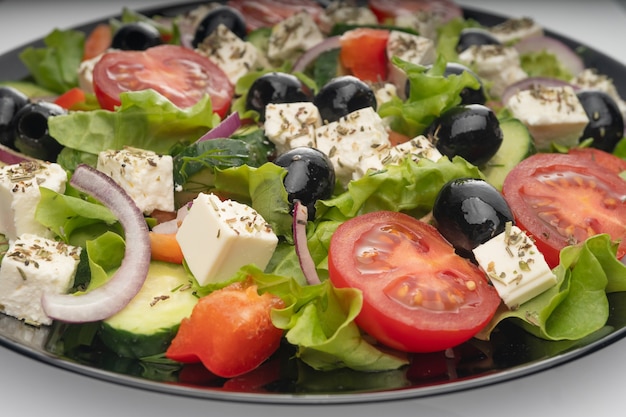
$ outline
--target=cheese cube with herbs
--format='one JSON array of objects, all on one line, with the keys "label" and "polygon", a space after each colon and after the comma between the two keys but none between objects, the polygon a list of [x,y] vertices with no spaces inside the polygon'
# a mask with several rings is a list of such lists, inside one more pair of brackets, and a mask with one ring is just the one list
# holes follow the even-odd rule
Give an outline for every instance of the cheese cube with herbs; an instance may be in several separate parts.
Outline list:
[{"label": "cheese cube with herbs", "polygon": [[361,161],[374,153],[380,146],[390,146],[389,135],[385,123],[372,107],[367,107],[353,112],[341,118],[337,121],[326,124],[316,129],[316,142],[315,147],[327,155],[333,164],[337,180],[346,186],[353,177],[354,172],[360,169]]},{"label": "cheese cube with herbs", "polygon": [[223,24],[219,24],[215,30],[199,44],[195,51],[207,57],[219,67],[223,70],[233,85],[243,76],[258,66],[261,60],[261,54],[252,43],[244,41]]},{"label": "cheese cube with herbs", "polygon": [[596,69],[588,68],[576,75],[570,82],[574,85],[583,89],[590,89],[602,91],[609,95],[616,103],[624,119],[626,120],[626,103],[619,94],[613,80],[606,75],[598,73]]},{"label": "cheese cube with herbs", "polygon": [[521,40],[527,38],[539,36],[543,36],[544,34],[543,28],[531,18],[527,17],[523,17],[521,18],[512,18],[505,21],[488,29],[491,34],[503,44],[505,44]]},{"label": "cheese cube with herbs", "polygon": [[344,1],[332,1],[324,8],[324,13],[320,14],[318,25],[323,32],[330,33],[335,24],[361,25],[377,25],[378,21],[376,15],[368,7],[352,5]]},{"label": "cheese cube with herbs", "polygon": [[376,149],[373,154],[362,159],[361,163],[354,173],[352,179],[357,179],[365,175],[369,171],[376,171],[384,169],[385,166],[399,164],[405,159],[409,158],[416,162],[424,158],[431,160],[435,162],[443,156],[431,141],[427,137],[420,135],[406,142],[393,146],[382,146]]},{"label": "cheese cube with herbs", "polygon": [[72,287],[80,256],[81,248],[31,234],[22,234],[9,247],[1,262],[0,269],[0,310],[4,313],[34,325],[50,325],[52,321],[44,312],[41,302],[43,293],[56,294],[64,294]]},{"label": "cheese cube with herbs", "polygon": [[154,152],[130,147],[119,150],[109,150],[100,152],[98,156],[97,165],[98,170],[108,175],[126,191],[141,211],[145,214],[150,214],[155,210],[174,211],[173,158],[169,155],[161,155]]},{"label": "cheese cube with herbs", "polygon": [[278,60],[293,59],[323,40],[324,36],[311,15],[304,12],[298,12],[287,18],[274,26],[268,41],[268,49],[267,54],[269,59],[273,61]]},{"label": "cheese cube with herbs", "polygon": [[404,86],[406,82],[406,74],[400,69],[395,66],[391,61],[394,56],[411,63],[421,65],[430,65],[436,60],[436,51],[434,41],[426,37],[395,30],[391,30],[386,49],[389,62],[389,79],[400,91],[404,91]]},{"label": "cheese cube with herbs", "polygon": [[477,262],[487,275],[504,302],[511,309],[515,309],[522,304],[547,290],[557,284],[557,278],[545,261],[543,256],[536,247],[532,239],[516,226],[506,227],[506,230],[473,250]]},{"label": "cheese cube with herbs", "polygon": [[468,48],[459,54],[459,60],[467,66],[475,70],[476,74],[487,81],[491,86],[489,90],[490,95],[497,97],[501,96],[507,86],[528,77],[527,73],[521,68],[521,63],[519,54],[515,48],[511,46],[499,45],[473,45]]},{"label": "cheese cube with herbs", "polygon": [[252,207],[230,200],[223,201],[214,194],[200,193],[194,200],[176,235],[185,260],[191,272],[200,285],[223,282],[229,279],[243,266],[253,264],[262,269],[266,268],[279,240],[268,223]]},{"label": "cheese cube with herbs", "polygon": [[519,91],[508,100],[506,106],[513,116],[526,125],[535,142],[536,148],[541,151],[549,150],[552,143],[569,147],[577,145],[589,121],[588,117],[573,88],[569,86],[551,87],[536,86],[530,89]]},{"label": "cheese cube with herbs", "polygon": [[395,18],[394,25],[400,27],[412,29],[421,35],[433,40],[436,41],[438,37],[438,29],[443,22],[443,17],[439,10],[419,10],[412,13],[400,13]]},{"label": "cheese cube with herbs", "polygon": [[9,240],[13,240],[23,233],[31,233],[46,237],[52,237],[52,232],[35,219],[35,212],[41,198],[40,187],[44,187],[59,193],[64,193],[67,181],[67,173],[59,164],[40,161],[28,161],[0,167],[0,233],[6,236]]},{"label": "cheese cube with herbs", "polygon": [[299,146],[313,146],[315,139],[315,128],[322,126],[322,120],[317,106],[310,102],[296,102],[294,103],[271,103],[266,106],[264,126],[266,136],[270,141],[276,145],[277,152],[281,153]]}]

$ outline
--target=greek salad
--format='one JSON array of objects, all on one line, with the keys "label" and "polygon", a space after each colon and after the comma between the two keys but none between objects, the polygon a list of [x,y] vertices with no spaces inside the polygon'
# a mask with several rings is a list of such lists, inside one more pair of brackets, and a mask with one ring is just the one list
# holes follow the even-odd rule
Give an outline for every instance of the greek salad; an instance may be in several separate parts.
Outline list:
[{"label": "greek salad", "polygon": [[[196,366],[222,380],[246,375],[286,356],[317,372],[345,369],[366,373],[405,370],[420,356],[443,353],[449,358],[469,340],[489,340],[502,324],[512,323],[518,330],[549,341],[578,341],[603,330],[610,314],[609,294],[626,291],[626,181],[625,103],[609,77],[584,65],[576,50],[549,36],[534,20],[520,16],[490,27],[464,16],[461,8],[450,0],[343,2],[231,0],[201,3],[178,16],[149,16],[129,10],[89,31],[55,30],[46,37],[44,47],[28,47],[19,54],[31,76],[0,82],[0,311],[30,325],[63,328],[63,346],[97,346],[120,358],[161,365],[182,380]],[[262,384],[274,382],[278,375],[269,372]]]}]

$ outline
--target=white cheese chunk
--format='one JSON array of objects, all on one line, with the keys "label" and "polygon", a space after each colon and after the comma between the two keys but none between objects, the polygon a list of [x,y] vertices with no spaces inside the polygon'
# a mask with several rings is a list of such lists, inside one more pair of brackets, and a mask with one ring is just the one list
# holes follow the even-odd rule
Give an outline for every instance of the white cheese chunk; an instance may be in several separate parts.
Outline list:
[{"label": "white cheese chunk", "polygon": [[379,23],[376,16],[368,7],[352,5],[344,1],[333,1],[325,7],[324,12],[319,17],[318,25],[323,32],[328,33],[332,30],[333,26],[337,24],[362,25],[375,25]]},{"label": "white cheese chunk", "polygon": [[298,12],[277,24],[272,28],[272,32],[269,39],[267,56],[271,61],[278,60],[293,59],[303,52],[309,49],[323,40],[324,36],[311,15],[304,12]]},{"label": "white cheese chunk", "polygon": [[428,65],[433,63],[436,58],[436,51],[434,41],[426,37],[395,30],[391,30],[386,49],[389,72],[388,78],[400,91],[404,91],[404,87],[406,82],[406,74],[391,62],[392,57],[397,57],[404,61],[419,65]]},{"label": "white cheese chunk", "polygon": [[572,84],[583,89],[589,89],[598,90],[607,93],[616,103],[624,119],[626,119],[626,104],[619,94],[613,80],[606,75],[598,73],[596,69],[589,68],[584,70],[571,80]]},{"label": "white cheese chunk", "polygon": [[506,106],[513,116],[518,119],[527,126],[535,142],[536,148],[541,151],[549,150],[552,143],[569,147],[577,145],[589,121],[588,117],[573,88],[569,86],[557,87],[546,87],[538,86],[534,88],[519,91],[508,100]]},{"label": "white cheese chunk", "polygon": [[322,125],[322,120],[317,106],[310,102],[298,102],[294,103],[271,103],[266,106],[264,126],[265,134],[270,141],[276,145],[276,149],[279,154],[299,146],[306,146],[313,147],[315,140],[315,129]]},{"label": "white cheese chunk", "polygon": [[520,56],[516,49],[512,47],[501,45],[473,45],[468,48],[459,54],[459,61],[474,70],[479,77],[485,79],[491,86],[489,90],[490,95],[494,97],[500,97],[507,86],[528,77],[527,73],[521,68]]},{"label": "white cheese chunk", "polygon": [[22,234],[11,244],[0,265],[0,310],[6,314],[23,320],[34,325],[48,325],[53,322],[44,312],[41,302],[43,293],[56,294],[64,294],[71,288],[79,261],[81,248],[30,234]]},{"label": "white cheese chunk", "polygon": [[511,18],[503,22],[488,29],[491,34],[502,43],[505,44],[536,36],[543,36],[544,34],[543,28],[531,18],[527,17],[523,17],[521,18]]},{"label": "white cheese chunk", "polygon": [[367,107],[353,112],[341,118],[337,121],[326,124],[316,129],[315,134],[316,143],[315,147],[327,155],[333,164],[337,180],[346,186],[352,178],[354,172],[359,169],[362,159],[367,157],[374,153],[379,146],[390,146],[389,137],[385,123],[372,107]]},{"label": "white cheese chunk", "polygon": [[108,175],[125,190],[144,214],[150,214],[155,210],[174,211],[173,158],[169,155],[160,155],[155,152],[129,147],[119,150],[109,150],[100,152],[98,156],[97,165],[98,170]]},{"label": "white cheese chunk", "polygon": [[214,63],[223,70],[233,85],[244,75],[260,66],[261,55],[257,48],[251,43],[241,39],[227,27],[223,24],[219,24],[215,30],[198,45],[196,52],[207,57]]},{"label": "white cheese chunk", "polygon": [[191,208],[181,224],[176,236],[189,269],[200,285],[223,282],[229,279],[243,266],[253,264],[262,269],[266,267],[278,243],[278,238],[260,214],[247,205],[229,200],[222,201],[213,194],[200,193],[193,201]]},{"label": "white cheese chunk", "polygon": [[401,163],[404,159],[409,158],[416,162],[424,158],[431,160],[435,162],[443,156],[441,154],[434,145],[427,137],[420,135],[406,142],[393,146],[382,146],[377,148],[374,153],[369,156],[362,159],[360,164],[353,174],[353,179],[357,179],[365,175],[369,171],[378,171],[383,169],[388,165],[393,165]]},{"label": "white cheese chunk", "polygon": [[59,193],[64,193],[67,180],[67,173],[59,164],[40,161],[29,161],[0,167],[0,233],[6,236],[9,240],[13,240],[23,233],[30,233],[46,237],[52,237],[52,232],[35,219],[36,208],[41,198],[40,187],[44,187]]},{"label": "white cheese chunk", "polygon": [[507,230],[475,248],[473,252],[479,265],[486,273],[502,299],[509,308],[514,309],[557,284],[557,278],[545,261],[544,257],[537,249],[532,239],[516,226],[512,226],[511,231]]},{"label": "white cheese chunk", "polygon": [[96,65],[105,53],[102,53],[92,58],[84,60],[79,64],[78,71],[78,79],[79,87],[87,93],[94,94],[93,79],[93,72]]},{"label": "white cheese chunk", "polygon": [[435,41],[438,39],[438,29],[442,22],[442,15],[436,10],[420,10],[413,13],[402,13],[395,17],[395,20],[394,24],[399,27],[407,28],[415,30],[419,34]]}]

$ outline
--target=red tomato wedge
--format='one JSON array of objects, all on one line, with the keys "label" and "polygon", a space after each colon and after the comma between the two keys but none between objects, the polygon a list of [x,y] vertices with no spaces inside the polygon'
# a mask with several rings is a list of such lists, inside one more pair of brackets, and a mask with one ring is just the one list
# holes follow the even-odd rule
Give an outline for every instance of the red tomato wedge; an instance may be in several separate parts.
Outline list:
[{"label": "red tomato wedge", "polygon": [[244,16],[248,30],[249,31],[264,27],[270,27],[284,20],[297,12],[305,12],[317,20],[324,10],[318,1],[311,0],[228,0],[227,5],[237,10]]},{"label": "red tomato wedge", "polygon": [[207,58],[183,46],[165,44],[150,48],[144,51],[114,51],[106,53],[95,66],[93,74],[93,81],[95,94],[102,108],[111,110],[120,105],[119,94],[125,91],[138,91],[148,89],[153,89],[162,94],[179,107],[184,108],[194,105],[207,93],[211,98],[214,111],[224,118],[229,109],[234,89],[225,73]]},{"label": "red tomato wedge", "polygon": [[484,274],[474,264],[456,254],[453,247],[444,239],[434,227],[405,214],[387,211],[379,211],[358,216],[343,223],[338,227],[331,240],[328,259],[330,280],[338,288],[350,287],[360,289],[363,294],[363,306],[355,321],[362,329],[384,345],[407,352],[435,352],[459,345],[472,337],[490,321],[500,303],[501,299]]},{"label": "red tomato wedge", "polygon": [[626,160],[625,160],[607,152],[596,148],[571,148],[568,153],[589,158],[594,162],[611,171],[617,174],[626,171]]},{"label": "red tomato wedge", "polygon": [[283,332],[272,324],[270,314],[272,309],[285,307],[280,298],[268,293],[258,294],[256,285],[246,282],[237,282],[200,298],[190,317],[183,319],[176,335],[165,354],[167,358],[184,363],[192,363],[201,362],[211,372],[222,377],[229,378],[244,374],[257,368],[278,349]]},{"label": "red tomato wedge", "polygon": [[83,60],[87,60],[95,57],[106,51],[111,45],[113,34],[110,25],[103,23],[97,25],[89,34],[85,40]]},{"label": "red tomato wedge", "polygon": [[[560,250],[566,246],[582,242],[593,235],[606,233],[616,240],[621,240],[617,255],[621,258],[626,252],[626,181],[619,177],[615,169],[605,168],[590,157],[591,153],[573,152],[569,154],[540,153],[523,160],[507,176],[503,185],[503,194],[512,211],[518,226],[532,235],[550,267],[558,266]],[[604,158],[612,157],[620,159],[611,155],[596,154]],[[620,161],[614,161],[606,166],[616,166]]]},{"label": "red tomato wedge", "polygon": [[86,96],[84,91],[78,87],[74,87],[61,95],[54,100],[54,103],[68,110],[73,108],[74,106],[85,102]]},{"label": "red tomato wedge", "polygon": [[362,28],[358,28],[346,32],[341,36],[340,41],[341,46],[340,53],[340,60],[342,65],[358,78],[365,81],[378,82],[386,80],[388,73],[388,60],[386,50],[387,43],[389,38],[389,31],[384,29]]},{"label": "red tomato wedge", "polygon": [[461,7],[451,0],[368,0],[368,4],[380,23],[393,23],[393,19],[400,15],[412,14],[420,11],[431,12],[441,17],[444,22],[448,21],[456,17],[461,17],[463,14]]}]

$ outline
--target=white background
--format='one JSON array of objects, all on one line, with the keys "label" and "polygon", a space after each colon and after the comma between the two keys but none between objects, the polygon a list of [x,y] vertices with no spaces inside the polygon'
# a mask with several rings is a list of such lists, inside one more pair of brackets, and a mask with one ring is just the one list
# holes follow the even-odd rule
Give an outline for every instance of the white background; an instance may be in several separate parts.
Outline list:
[{"label": "white background", "polygon": [[[624,412],[623,396],[626,385],[626,339],[576,361],[530,376],[497,385],[464,392],[424,399],[375,404],[339,406],[279,406],[240,404],[177,397],[129,388],[71,373],[36,361],[0,347],[0,401],[3,416],[16,411],[25,416],[56,416],[79,415],[94,417],[138,415],[151,417],[181,415],[286,416],[317,416],[321,414],[335,415],[341,413],[370,416],[390,415],[459,416],[596,416],[620,414]],[[468,5],[485,10],[515,16],[529,16],[548,28],[592,46],[626,64],[626,10],[615,1],[601,0],[584,2],[547,0],[543,1],[482,0],[478,1],[458,1],[463,5]],[[0,53],[45,35],[55,27],[63,28],[119,13],[123,6],[138,8],[175,2],[142,0],[64,1],[0,0]]]}]

